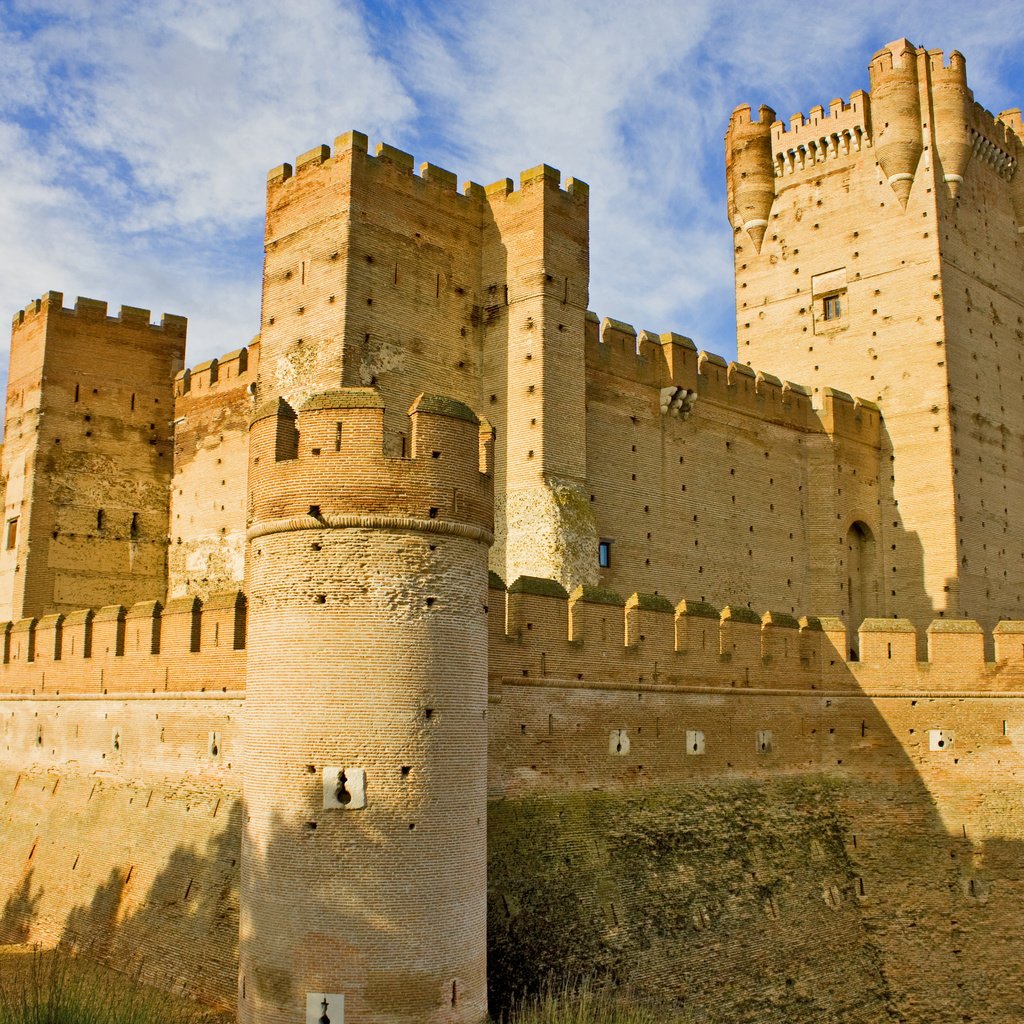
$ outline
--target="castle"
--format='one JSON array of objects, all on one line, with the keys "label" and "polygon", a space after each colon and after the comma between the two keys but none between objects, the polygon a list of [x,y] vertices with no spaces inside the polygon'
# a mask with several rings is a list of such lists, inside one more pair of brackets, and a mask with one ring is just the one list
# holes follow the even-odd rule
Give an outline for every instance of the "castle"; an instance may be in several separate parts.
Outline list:
[{"label": "castle", "polygon": [[588,311],[588,186],[544,165],[483,188],[449,172],[352,131],[269,172],[261,332],[248,346],[185,370],[185,320],[47,294],[14,317],[3,463],[6,497],[0,572],[3,858],[0,869],[0,943],[65,939],[111,959],[132,951],[147,973],[238,1011],[244,1023],[478,1022],[518,992],[535,990],[553,972],[619,977],[705,1021],[1020,1022],[1024,731],[1024,335],[1022,123],[1019,110],[993,116],[972,100],[963,58],[895,41],[870,61],[871,89],[781,123],[770,108],[737,107],[725,134],[729,216],[734,228],[738,359],[730,363],[677,334],[646,331]]}]

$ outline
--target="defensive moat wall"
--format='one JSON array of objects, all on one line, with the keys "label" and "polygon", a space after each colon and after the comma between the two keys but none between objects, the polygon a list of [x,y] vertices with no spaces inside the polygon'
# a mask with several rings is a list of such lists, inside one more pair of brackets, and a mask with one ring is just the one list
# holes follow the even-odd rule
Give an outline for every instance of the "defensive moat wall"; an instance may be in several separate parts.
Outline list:
[{"label": "defensive moat wall", "polygon": [[[983,662],[983,635],[973,622],[939,622],[927,637],[931,660],[916,661],[916,638],[905,622],[866,622],[860,663],[844,660],[839,623],[683,602],[583,590],[568,600],[555,582],[523,579],[507,591],[494,579],[489,594],[489,938],[492,1004],[558,968],[628,974],[648,994],[677,997],[708,1021],[762,1020],[767,1007],[786,1020],[960,1020],[1015,1021],[1024,1009],[1017,986],[977,977],[983,956],[1012,954],[1024,890],[1019,868],[1023,821],[1013,794],[1024,756],[1024,623],[1003,623],[994,639],[999,660]],[[244,603],[234,594],[185,610],[145,607],[12,627],[0,672],[5,850],[1,928],[6,941],[70,939],[110,958],[138,957],[150,974],[184,978],[200,997],[232,1006],[236,974],[241,771],[244,760]],[[275,845],[271,838],[262,870],[273,876]],[[36,657],[23,660],[31,637]]]}]

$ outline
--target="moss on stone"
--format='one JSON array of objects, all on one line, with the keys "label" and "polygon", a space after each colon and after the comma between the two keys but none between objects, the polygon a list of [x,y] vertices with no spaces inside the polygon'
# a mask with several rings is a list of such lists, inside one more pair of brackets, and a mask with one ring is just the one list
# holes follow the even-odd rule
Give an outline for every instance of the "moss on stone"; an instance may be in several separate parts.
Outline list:
[{"label": "moss on stone", "polygon": [[769,611],[764,614],[761,620],[762,624],[769,624],[777,627],[795,629],[800,629],[798,620],[792,614],[783,612]]},{"label": "moss on stone", "polygon": [[583,601],[587,603],[609,605],[623,607],[626,601],[618,594],[610,589],[585,585],[579,585],[572,593],[571,598],[574,602]]},{"label": "moss on stone", "polygon": [[520,576],[508,588],[509,594],[516,594],[520,593],[567,599],[568,594],[564,587],[555,580],[529,576]]},{"label": "moss on stone", "polygon": [[908,619],[867,618],[860,624],[859,632],[865,633],[875,632],[890,633],[916,633],[915,627]]},{"label": "moss on stone", "polygon": [[674,613],[674,607],[670,601],[662,595],[641,593],[637,592],[627,599],[626,606],[630,608],[636,608],[643,611]]},{"label": "moss on stone", "polygon": [[376,388],[348,388],[325,391],[311,395],[302,405],[302,410],[324,410],[337,409],[384,408],[384,400]]},{"label": "moss on stone", "polygon": [[684,600],[679,605],[677,611],[680,616],[696,617],[719,620],[721,616],[720,610],[706,601],[698,601]]},{"label": "moss on stone", "polygon": [[762,620],[760,615],[752,609],[745,606],[734,606],[730,605],[723,609],[722,614],[722,619],[728,619],[733,621],[761,625]]},{"label": "moss on stone", "polygon": [[423,393],[415,400],[409,410],[410,415],[417,412],[441,415],[479,425],[479,419],[474,411],[462,402],[450,397]]},{"label": "moss on stone", "polygon": [[993,634],[1020,634],[1024,633],[1024,620],[1001,620],[993,627]]},{"label": "moss on stone", "polygon": [[950,634],[982,634],[983,630],[979,623],[973,620],[958,620],[936,619],[931,622],[927,628],[927,632],[931,634],[945,633]]},{"label": "moss on stone", "polygon": [[[488,909],[490,1006],[496,1020],[518,998],[585,975],[625,982],[640,995],[680,1002],[697,1019],[714,1024],[784,1020],[789,1024],[818,1024],[851,998],[863,1002],[861,1020],[888,1020],[886,986],[878,984],[878,958],[855,899],[856,873],[848,857],[842,805],[849,798],[846,782],[817,774],[766,781],[713,781],[627,792],[592,791],[494,802],[488,812]],[[839,907],[830,906],[822,896],[822,878],[843,891]],[[739,962],[761,964],[759,971],[736,970]],[[838,976],[833,968],[838,956],[845,966]]]}]

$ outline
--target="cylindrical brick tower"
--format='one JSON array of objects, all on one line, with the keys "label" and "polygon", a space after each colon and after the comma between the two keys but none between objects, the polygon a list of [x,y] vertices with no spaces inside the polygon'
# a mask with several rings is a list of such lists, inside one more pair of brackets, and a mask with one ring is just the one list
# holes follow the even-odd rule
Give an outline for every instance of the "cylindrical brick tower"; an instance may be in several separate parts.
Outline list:
[{"label": "cylindrical brick tower", "polygon": [[965,59],[957,50],[949,54],[949,64],[945,67],[941,50],[929,51],[935,131],[935,145],[945,182],[953,199],[957,199],[973,152],[974,142],[971,123],[974,103],[973,94],[967,84]]},{"label": "cylindrical brick tower", "polygon": [[250,430],[249,620],[241,906],[239,1013],[242,1024],[294,1024],[326,1018],[333,1024],[479,1024],[486,1014],[486,872],[487,550],[492,538],[493,510],[488,437],[469,408],[449,399],[421,395],[411,407],[411,457],[389,458],[383,455],[383,402],[373,389],[349,389],[313,395],[296,414],[280,399],[257,411]]},{"label": "cylindrical brick tower", "polygon": [[923,150],[921,112],[917,62],[917,48],[904,38],[889,44],[875,55],[869,67],[871,87],[871,119],[875,156],[890,186],[896,194],[902,206],[906,207]]},{"label": "cylindrical brick tower", "polygon": [[750,105],[742,105],[734,108],[726,134],[726,168],[731,218],[735,225],[747,231],[758,253],[766,231],[775,195],[775,176],[771,140],[771,130],[775,117],[774,109],[761,105],[757,121],[752,119]]}]

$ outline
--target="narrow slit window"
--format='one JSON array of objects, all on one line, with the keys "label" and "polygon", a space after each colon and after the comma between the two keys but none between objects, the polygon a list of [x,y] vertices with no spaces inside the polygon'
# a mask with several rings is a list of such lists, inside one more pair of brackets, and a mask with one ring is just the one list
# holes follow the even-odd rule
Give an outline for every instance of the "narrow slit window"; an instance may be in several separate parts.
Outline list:
[{"label": "narrow slit window", "polygon": [[341,422],[336,422],[335,443],[335,451],[340,453],[341,449],[342,432],[343,426]]},{"label": "narrow slit window", "polygon": [[611,564],[611,548],[612,542],[609,540],[600,540],[598,548],[598,562],[600,568],[609,568]]},{"label": "narrow slit window", "polygon": [[11,550],[15,548],[16,544],[19,518],[15,517],[7,521],[6,537],[5,546],[6,550]]}]

